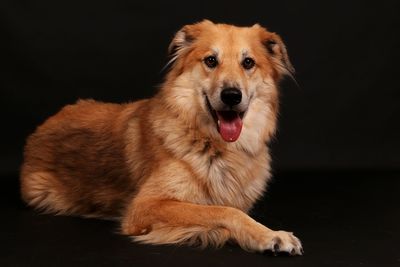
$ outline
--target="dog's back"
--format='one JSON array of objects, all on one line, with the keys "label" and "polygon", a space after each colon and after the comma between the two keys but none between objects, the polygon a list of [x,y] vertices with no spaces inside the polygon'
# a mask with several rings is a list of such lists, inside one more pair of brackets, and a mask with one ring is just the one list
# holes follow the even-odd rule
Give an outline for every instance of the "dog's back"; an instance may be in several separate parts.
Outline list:
[{"label": "dog's back", "polygon": [[64,214],[72,214],[108,217],[119,216],[125,201],[134,191],[136,181],[130,178],[125,159],[125,145],[124,135],[128,124],[128,120],[135,116],[136,107],[142,104],[131,104],[127,105],[109,104],[88,100],[64,107],[60,112],[50,118],[29,137],[25,148],[24,161],[21,172],[21,190],[23,198],[27,203],[46,211]]}]

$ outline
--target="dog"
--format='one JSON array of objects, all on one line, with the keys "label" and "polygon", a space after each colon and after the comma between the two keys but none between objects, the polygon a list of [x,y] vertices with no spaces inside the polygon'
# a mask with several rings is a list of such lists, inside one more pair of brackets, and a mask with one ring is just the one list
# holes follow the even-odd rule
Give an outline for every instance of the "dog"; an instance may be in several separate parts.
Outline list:
[{"label": "dog", "polygon": [[275,133],[278,109],[278,82],[284,76],[294,73],[285,46],[280,37],[257,24],[250,27],[241,27],[204,21],[182,27],[176,34],[169,47],[170,58],[169,69],[160,90],[151,98],[124,104],[103,103],[92,100],[79,100],[76,104],[68,105],[46,121],[27,139],[20,178],[22,199],[29,205],[47,213],[119,220],[122,234],[132,236],[135,241],[152,244],[183,244],[219,247],[228,241],[233,241],[246,250],[256,252],[271,251],[275,253],[283,252],[292,255],[301,255],[303,251],[300,240],[290,232],[272,230],[254,220],[247,214],[257,199],[261,197],[271,176],[268,143]]}]

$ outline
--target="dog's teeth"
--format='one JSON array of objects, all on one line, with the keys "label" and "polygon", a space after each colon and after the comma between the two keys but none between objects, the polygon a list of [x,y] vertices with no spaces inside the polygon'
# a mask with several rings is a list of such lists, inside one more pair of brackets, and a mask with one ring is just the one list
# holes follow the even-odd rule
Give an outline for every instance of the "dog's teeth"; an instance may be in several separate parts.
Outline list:
[{"label": "dog's teeth", "polygon": [[219,127],[220,125],[220,120],[217,120],[217,123]]}]

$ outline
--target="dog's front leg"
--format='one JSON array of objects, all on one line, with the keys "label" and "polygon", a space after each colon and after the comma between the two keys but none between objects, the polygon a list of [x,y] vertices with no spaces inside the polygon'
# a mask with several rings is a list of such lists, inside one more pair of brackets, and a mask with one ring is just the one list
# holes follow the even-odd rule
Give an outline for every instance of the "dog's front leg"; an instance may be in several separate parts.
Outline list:
[{"label": "dog's front leg", "polygon": [[228,240],[235,240],[243,249],[262,252],[267,250],[275,252],[286,252],[292,255],[302,255],[302,249],[301,242],[291,233],[283,231],[274,231],[257,222],[240,210],[231,207],[200,205],[171,200],[165,200],[153,198],[136,198],[129,208],[125,217],[122,223],[122,230],[124,234],[135,236],[135,240],[146,243],[157,244],[189,243],[190,244],[197,243],[202,246],[212,245],[217,246],[221,246]]}]

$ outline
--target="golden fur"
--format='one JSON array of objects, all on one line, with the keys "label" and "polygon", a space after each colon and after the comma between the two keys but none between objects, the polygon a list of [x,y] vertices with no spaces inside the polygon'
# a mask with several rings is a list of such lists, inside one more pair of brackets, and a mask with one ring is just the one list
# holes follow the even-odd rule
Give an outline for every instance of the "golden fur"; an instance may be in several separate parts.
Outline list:
[{"label": "golden fur", "polygon": [[[301,243],[292,233],[272,230],[256,222],[246,214],[265,189],[270,176],[270,159],[267,144],[275,131],[278,106],[278,95],[277,84],[282,75],[290,74],[292,68],[288,59],[285,47],[279,36],[266,30],[257,24],[251,27],[241,27],[205,21],[183,27],[176,35],[171,44],[171,68],[161,89],[153,98],[126,104],[110,104],[88,100],[67,106],[40,126],[27,140],[21,174],[21,192],[26,203],[41,210],[58,214],[105,218],[116,218],[120,220],[123,234],[134,236],[134,240],[154,244],[182,243],[221,246],[228,240],[235,241],[246,250],[257,251],[272,250],[276,252],[283,251],[296,255],[302,254]],[[209,99],[211,106],[218,106],[220,90],[225,86],[235,86],[241,89],[243,98],[240,108],[246,111],[243,120],[243,129],[237,142],[227,142],[222,139],[208,108],[205,98]],[[204,58],[211,54],[216,55],[220,62],[216,68],[211,69],[204,64]],[[253,57],[257,65],[250,69],[244,69],[241,62],[245,56]]]}]

